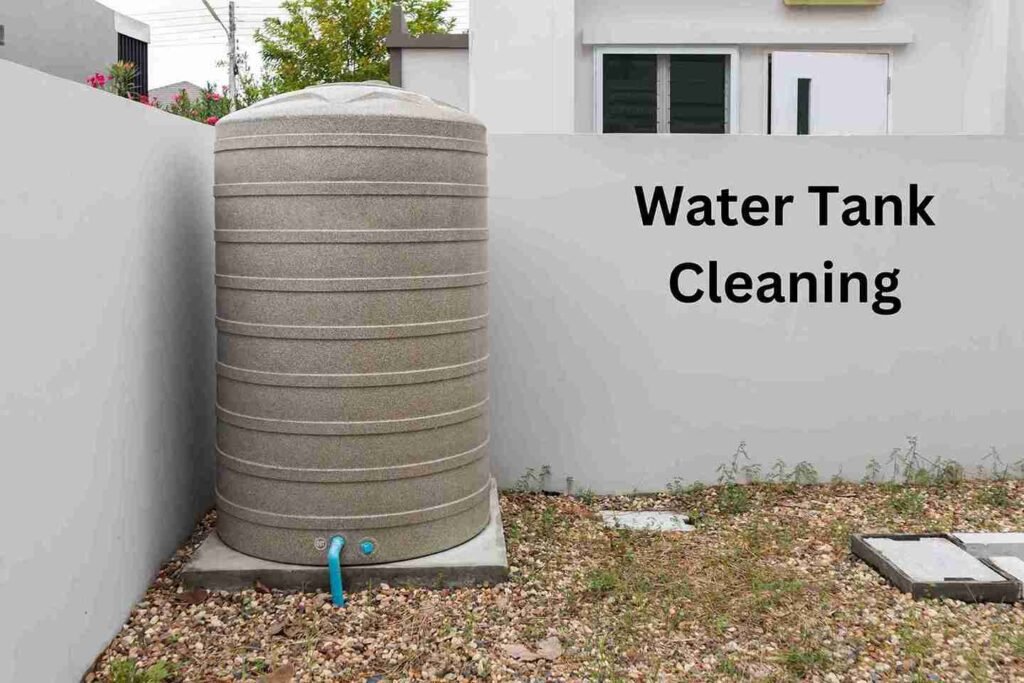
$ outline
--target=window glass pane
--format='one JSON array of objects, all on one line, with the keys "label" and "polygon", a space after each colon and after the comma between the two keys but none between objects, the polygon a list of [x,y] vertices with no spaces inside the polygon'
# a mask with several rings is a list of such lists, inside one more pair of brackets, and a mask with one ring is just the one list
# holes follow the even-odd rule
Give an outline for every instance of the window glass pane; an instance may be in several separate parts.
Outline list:
[{"label": "window glass pane", "polygon": [[603,133],[654,133],[657,129],[657,55],[605,54],[603,64]]},{"label": "window glass pane", "polygon": [[728,133],[728,91],[729,55],[671,55],[670,70],[670,133]]}]

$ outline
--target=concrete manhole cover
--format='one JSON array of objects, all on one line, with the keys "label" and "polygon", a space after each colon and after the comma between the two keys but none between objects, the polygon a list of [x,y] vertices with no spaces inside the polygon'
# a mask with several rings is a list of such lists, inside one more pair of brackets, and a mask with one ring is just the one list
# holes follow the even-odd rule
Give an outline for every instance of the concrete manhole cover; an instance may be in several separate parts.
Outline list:
[{"label": "concrete manhole cover", "polygon": [[941,534],[922,535],[891,535],[866,536],[854,535],[851,539],[851,550],[897,587],[917,598],[949,598],[969,602],[991,601],[996,602],[1013,602],[1020,594],[1020,586],[1009,569],[971,555],[958,541]]},{"label": "concrete manhole cover", "polygon": [[688,517],[679,513],[667,511],[601,511],[600,514],[606,526],[614,528],[621,528],[635,530],[664,532],[685,531],[692,531],[695,527],[689,524]]}]

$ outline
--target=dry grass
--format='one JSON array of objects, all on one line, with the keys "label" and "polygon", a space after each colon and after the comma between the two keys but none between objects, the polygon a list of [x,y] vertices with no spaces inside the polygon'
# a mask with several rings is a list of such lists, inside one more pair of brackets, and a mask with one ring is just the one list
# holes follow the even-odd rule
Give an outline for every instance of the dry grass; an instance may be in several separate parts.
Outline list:
[{"label": "dry grass", "polygon": [[[940,488],[835,485],[796,487],[765,485],[743,488],[744,504],[736,505],[737,490],[719,487],[677,495],[581,499],[506,493],[501,502],[513,571],[509,583],[484,589],[431,590],[388,587],[352,594],[348,609],[335,610],[324,595],[246,591],[241,593],[183,594],[174,574],[213,519],[211,514],[190,544],[169,563],[98,663],[92,679],[108,680],[112,664],[137,659],[139,672],[164,660],[176,681],[293,680],[297,681],[434,679],[573,680],[785,680],[928,681],[1024,679],[1024,606],[964,604],[944,601],[911,601],[847,552],[850,531],[1018,530],[1024,528],[1023,483],[975,482]],[[669,509],[695,516],[698,532],[663,534],[605,529],[594,516],[595,509]],[[564,650],[557,658],[523,661],[521,653],[554,635]]]}]

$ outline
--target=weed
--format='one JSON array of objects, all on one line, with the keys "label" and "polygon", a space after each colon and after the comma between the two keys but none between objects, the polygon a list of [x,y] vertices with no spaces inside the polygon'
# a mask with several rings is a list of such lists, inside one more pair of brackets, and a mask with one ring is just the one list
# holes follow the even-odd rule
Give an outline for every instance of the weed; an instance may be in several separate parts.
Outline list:
[{"label": "weed", "polygon": [[596,569],[588,572],[586,579],[587,590],[592,593],[605,594],[613,591],[619,586],[619,578],[616,573],[605,569]]},{"label": "weed", "polygon": [[899,492],[892,496],[889,501],[891,507],[898,513],[902,515],[916,515],[923,512],[925,503],[925,496],[921,492],[911,489],[907,489]]},{"label": "weed", "polygon": [[920,662],[930,656],[932,650],[934,646],[934,642],[931,637],[921,631],[920,628],[914,628],[904,625],[897,630],[903,652],[908,656],[917,660]]},{"label": "weed", "polygon": [[865,475],[862,479],[862,483],[868,484],[871,483],[880,483],[882,476],[882,466],[876,458],[871,458],[866,467]]},{"label": "weed", "polygon": [[741,465],[741,462],[750,463],[750,458],[746,449],[746,441],[741,441],[728,464],[722,463],[716,470],[719,474],[719,484],[736,484],[745,467],[750,466],[746,464]]},{"label": "weed", "polygon": [[1020,633],[1003,633],[998,636],[997,641],[1008,645],[1013,655],[1018,658],[1024,658],[1024,634]]},{"label": "weed", "polygon": [[707,487],[701,482],[686,483],[684,479],[677,477],[670,482],[667,486],[667,490],[670,495],[677,497],[683,497],[702,492]]},{"label": "weed", "polygon": [[817,470],[809,462],[803,461],[795,466],[788,478],[791,483],[800,486],[813,485],[818,483],[819,477]]},{"label": "weed", "polygon": [[986,664],[977,652],[972,651],[965,653],[964,657],[967,665],[967,672],[970,680],[975,681],[989,681],[988,670]]},{"label": "weed", "polygon": [[785,461],[780,458],[776,460],[772,467],[768,476],[768,481],[772,483],[779,484],[785,483],[788,469]]},{"label": "weed", "polygon": [[741,514],[748,511],[751,507],[750,497],[744,487],[735,483],[730,483],[720,490],[717,501],[719,511],[728,514]]},{"label": "weed", "polygon": [[977,502],[989,507],[1002,508],[1009,508],[1012,504],[1012,500],[1010,495],[1004,485],[997,485],[978,492],[976,496]]},{"label": "weed", "polygon": [[729,677],[740,678],[742,677],[742,673],[733,660],[729,656],[724,656],[718,663],[716,668],[718,673]]},{"label": "weed", "polygon": [[541,514],[541,530],[544,536],[548,536],[554,528],[556,521],[555,506],[548,504],[545,507]]},{"label": "weed", "polygon": [[782,653],[781,660],[786,669],[796,677],[803,678],[813,671],[820,669],[827,665],[829,661],[828,653],[819,649],[807,649],[793,648]]},{"label": "weed", "polygon": [[592,489],[586,488],[579,492],[578,496],[577,496],[580,501],[589,506],[594,504],[596,500],[596,495]]},{"label": "weed", "polygon": [[253,659],[244,659],[241,672],[241,677],[244,679],[248,678],[250,674],[263,674],[269,672],[269,665],[263,658],[255,658]]},{"label": "weed", "polygon": [[548,465],[544,465],[537,470],[533,468],[527,468],[526,472],[518,479],[515,486],[515,490],[521,492],[541,492],[546,482],[550,477],[552,468]]},{"label": "weed", "polygon": [[748,484],[760,482],[762,477],[762,468],[760,464],[754,463],[753,463],[742,466],[741,471],[744,479]]},{"label": "weed", "polygon": [[161,660],[144,669],[139,669],[136,660],[121,658],[111,662],[110,666],[112,683],[160,683],[170,678],[171,670],[167,662]]}]

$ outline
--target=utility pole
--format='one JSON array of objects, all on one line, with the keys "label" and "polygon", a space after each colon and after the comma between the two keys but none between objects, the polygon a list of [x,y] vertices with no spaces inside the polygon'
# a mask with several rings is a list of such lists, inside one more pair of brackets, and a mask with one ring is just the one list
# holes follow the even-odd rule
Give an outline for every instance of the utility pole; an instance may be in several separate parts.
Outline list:
[{"label": "utility pole", "polygon": [[229,1],[229,21],[227,27],[207,0],[201,0],[211,15],[227,34],[228,44],[228,63],[229,71],[228,84],[229,102],[231,110],[234,111],[237,95],[237,75],[238,71],[237,60],[237,51],[235,5],[234,0]]},{"label": "utility pole", "polygon": [[228,84],[230,99],[230,107],[233,112],[237,98],[237,78],[238,72],[235,4],[234,0],[230,0],[229,5],[229,71],[229,80]]}]

